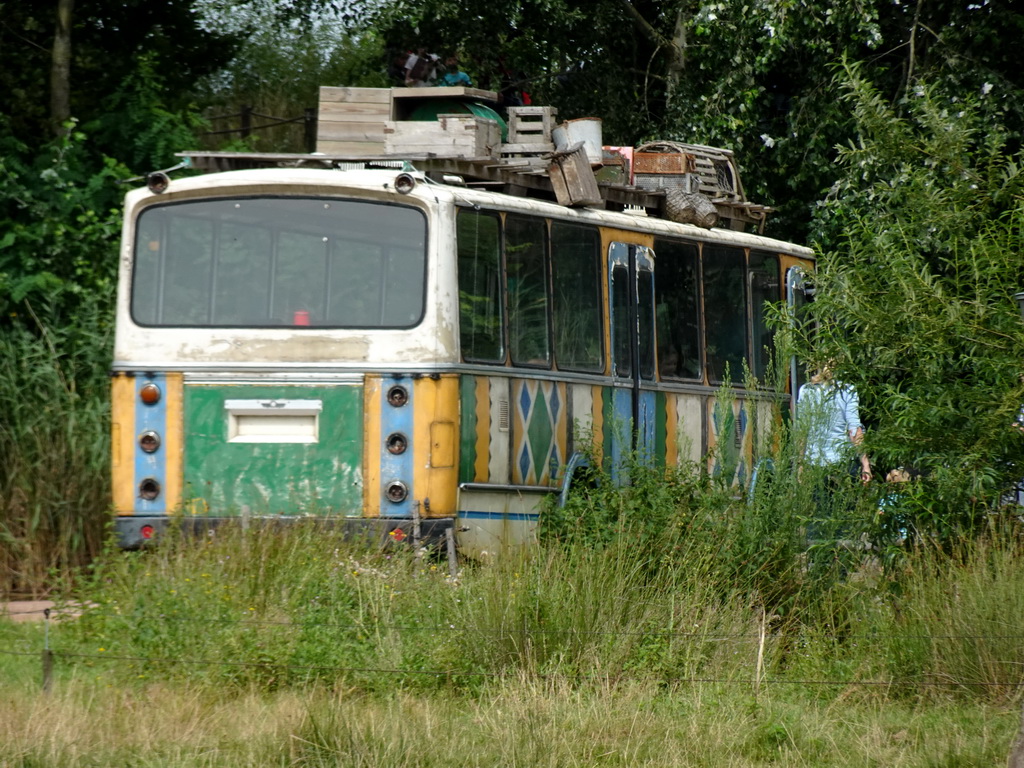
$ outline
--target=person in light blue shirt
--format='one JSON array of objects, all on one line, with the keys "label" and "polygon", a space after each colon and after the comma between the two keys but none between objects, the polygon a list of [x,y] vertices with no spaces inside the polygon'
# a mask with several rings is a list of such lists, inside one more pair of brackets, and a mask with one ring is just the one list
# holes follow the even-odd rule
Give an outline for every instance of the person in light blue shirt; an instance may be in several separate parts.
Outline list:
[{"label": "person in light blue shirt", "polygon": [[836,542],[844,536],[852,497],[841,489],[859,474],[861,483],[868,484],[871,479],[871,466],[868,456],[860,450],[864,432],[859,412],[859,401],[855,389],[834,379],[828,365],[799,389],[796,407],[799,434],[804,437],[803,471],[813,470],[810,474],[816,511],[813,519],[808,521],[806,535],[810,543]]},{"label": "person in light blue shirt", "polygon": [[840,468],[859,457],[861,482],[868,483],[871,479],[871,467],[869,457],[859,450],[863,439],[863,427],[859,412],[859,401],[855,388],[832,379],[830,368],[826,366],[799,390],[797,401],[798,420],[806,431],[804,458],[807,464],[823,468]]}]

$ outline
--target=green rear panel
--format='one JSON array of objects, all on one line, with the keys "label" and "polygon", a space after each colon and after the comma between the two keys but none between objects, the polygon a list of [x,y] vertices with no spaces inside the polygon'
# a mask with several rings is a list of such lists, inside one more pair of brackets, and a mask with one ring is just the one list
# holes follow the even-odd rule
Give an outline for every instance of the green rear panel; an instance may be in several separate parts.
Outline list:
[{"label": "green rear panel", "polygon": [[[363,454],[363,387],[353,384],[330,386],[264,386],[186,385],[184,400],[185,445],[184,452],[185,508],[215,516],[240,514],[244,509],[254,515],[338,514],[361,517],[363,508],[362,460]],[[224,402],[237,399],[254,400],[321,400],[317,443],[228,442],[229,418]]]}]

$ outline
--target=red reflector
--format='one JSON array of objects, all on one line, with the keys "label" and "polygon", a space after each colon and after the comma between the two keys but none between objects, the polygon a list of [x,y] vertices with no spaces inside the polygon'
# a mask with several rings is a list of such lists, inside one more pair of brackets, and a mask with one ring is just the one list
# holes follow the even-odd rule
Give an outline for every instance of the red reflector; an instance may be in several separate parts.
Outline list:
[{"label": "red reflector", "polygon": [[143,539],[149,539],[153,538],[154,532],[154,528],[150,525],[145,525],[140,528],[140,533]]},{"label": "red reflector", "polygon": [[405,532],[401,529],[396,529],[392,531],[391,530],[390,535],[395,541],[399,542],[403,541],[406,537]]},{"label": "red reflector", "polygon": [[145,405],[153,405],[160,401],[161,392],[158,386],[152,383],[147,383],[139,390],[140,398]]}]

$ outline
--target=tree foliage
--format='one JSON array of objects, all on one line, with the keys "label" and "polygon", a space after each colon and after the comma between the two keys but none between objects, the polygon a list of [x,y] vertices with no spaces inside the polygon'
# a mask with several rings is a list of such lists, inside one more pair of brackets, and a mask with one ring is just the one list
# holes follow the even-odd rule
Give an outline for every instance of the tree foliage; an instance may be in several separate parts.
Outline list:
[{"label": "tree foliage", "polygon": [[[268,0],[197,0],[200,27],[231,35],[240,41],[233,57],[223,67],[199,80],[196,90],[200,102],[209,114],[237,113],[243,105],[255,106],[260,113],[292,118],[317,105],[320,86],[386,87],[388,83],[383,70],[384,55],[376,35],[361,26],[372,3],[339,2],[334,0],[304,0],[300,2],[272,2]],[[302,132],[285,130],[255,133],[247,142],[260,150],[297,151],[295,140]],[[224,137],[213,134],[205,141],[215,144]]]},{"label": "tree foliage", "polygon": [[917,85],[901,106],[905,116],[900,116],[858,66],[849,65],[840,72],[844,103],[855,120],[858,136],[839,152],[841,177],[817,210],[816,227],[823,249],[815,279],[818,289],[812,311],[819,324],[817,336],[802,339],[802,353],[814,361],[838,360],[840,377],[857,386],[873,428],[868,432],[871,450],[883,467],[909,463],[930,471],[938,492],[955,505],[984,499],[1021,471],[1012,466],[1024,456],[1020,433],[1011,427],[1024,398],[1020,362],[1024,349],[1024,330],[1012,295],[1024,287],[1024,265],[1019,256],[1024,226],[1024,155],[1010,150],[1014,138],[999,119],[1000,106],[989,93],[953,98],[931,86]]},{"label": "tree foliage", "polygon": [[[102,118],[115,119],[109,100],[146,66],[160,73],[161,103],[172,113],[187,107],[192,98],[191,89],[199,78],[222,67],[232,56],[238,41],[230,35],[199,29],[194,11],[195,0],[75,0],[70,33],[69,100],[70,115],[84,125]],[[10,120],[4,129],[29,146],[35,146],[52,134],[49,111],[50,61],[56,24],[57,0],[44,3],[4,2],[0,2],[0,89],[5,95],[4,111]],[[121,137],[93,134],[98,154],[121,158],[120,152],[126,148]]]},{"label": "tree foliage", "polygon": [[398,0],[383,7],[377,21],[388,44],[395,49],[425,47],[441,54],[458,52],[479,85],[496,87],[503,68],[526,77],[538,103],[554,103],[561,117],[602,116],[607,143],[636,144],[657,138],[727,146],[738,154],[750,198],[778,208],[769,225],[780,236],[803,240],[811,207],[834,182],[834,146],[848,140],[854,125],[838,98],[830,67],[843,57],[867,62],[881,94],[894,103],[911,90],[919,77],[941,84],[948,92],[978,92],[987,82],[1006,106],[1006,117],[1017,135],[1024,124],[1024,75],[1017,63],[1016,39],[1024,28],[1024,14],[1006,0],[966,3],[949,0],[928,3],[881,0],[851,3],[838,0],[521,0]]},{"label": "tree foliage", "polygon": [[81,297],[104,297],[107,308],[111,308],[116,274],[116,250],[111,247],[120,231],[119,199],[122,191],[114,183],[128,174],[125,168],[109,158],[97,169],[83,133],[75,129],[34,150],[0,130],[0,309],[0,325],[25,312],[25,300],[35,304],[40,313],[46,306],[56,311],[61,323],[72,323]]}]

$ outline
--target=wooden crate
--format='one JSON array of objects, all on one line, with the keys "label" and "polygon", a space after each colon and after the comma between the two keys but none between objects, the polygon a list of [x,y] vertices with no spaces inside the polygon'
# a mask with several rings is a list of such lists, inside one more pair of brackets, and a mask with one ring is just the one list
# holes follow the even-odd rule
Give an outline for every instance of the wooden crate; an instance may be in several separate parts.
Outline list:
[{"label": "wooden crate", "polygon": [[537,144],[547,145],[553,149],[552,132],[557,114],[557,109],[547,106],[529,106],[525,107],[508,107],[508,143],[528,145]]},{"label": "wooden crate", "polygon": [[385,151],[387,155],[404,156],[429,156],[445,158],[478,159],[497,159],[501,140],[500,129],[496,120],[464,114],[441,114],[436,121],[393,121],[388,123],[385,129]]},{"label": "wooden crate", "polygon": [[354,157],[382,155],[385,151],[385,127],[392,117],[392,92],[390,88],[325,87],[320,87],[317,136],[317,151],[326,154],[350,155]]},{"label": "wooden crate", "polygon": [[390,119],[407,121],[415,110],[421,106],[442,100],[464,102],[483,102],[495,103],[498,97],[496,92],[469,87],[459,86],[430,86],[428,87],[417,87],[395,88],[391,90],[392,96],[392,113]]},{"label": "wooden crate", "polygon": [[578,142],[567,150],[557,152],[552,156],[549,168],[549,176],[558,204],[568,206],[584,206],[602,204],[602,199],[596,178],[586,153],[584,142]]}]

